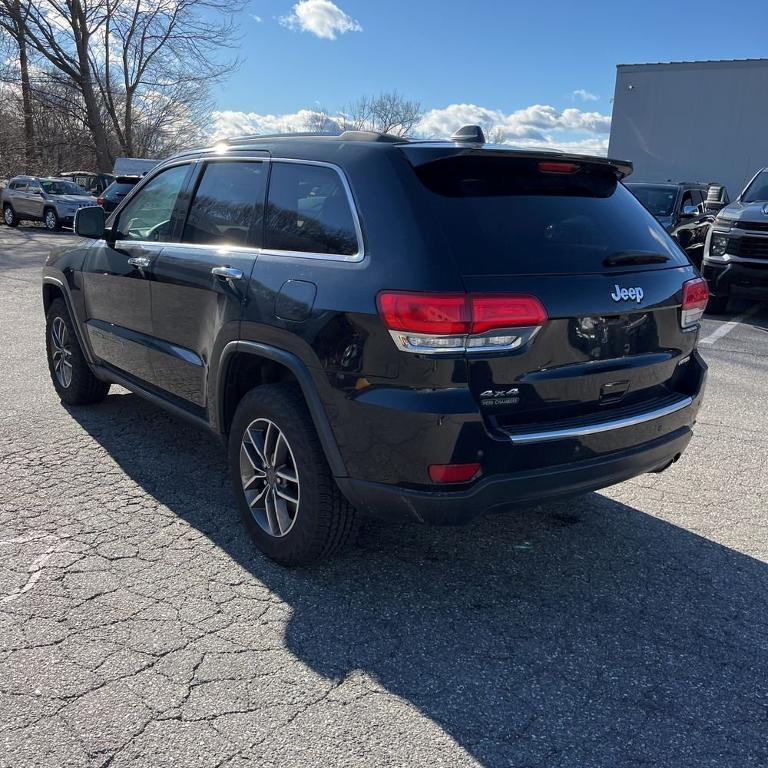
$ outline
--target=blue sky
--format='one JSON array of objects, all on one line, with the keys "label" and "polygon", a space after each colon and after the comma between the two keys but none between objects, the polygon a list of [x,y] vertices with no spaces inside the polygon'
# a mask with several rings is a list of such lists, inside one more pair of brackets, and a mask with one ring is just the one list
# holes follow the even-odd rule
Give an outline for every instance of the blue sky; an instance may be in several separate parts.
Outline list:
[{"label": "blue sky", "polygon": [[[476,106],[488,124],[496,122],[516,140],[605,143],[616,63],[768,56],[768,6],[747,0],[728,8],[720,2],[569,2],[554,0],[539,4],[488,0],[484,3],[428,0],[251,0],[241,19],[240,68],[216,92],[222,130],[275,128],[281,119],[293,128],[297,111],[322,106],[333,113],[361,95],[392,89],[419,101],[432,118],[426,122],[427,131],[438,131],[474,113],[455,105]],[[538,104],[549,112],[529,111]]]}]

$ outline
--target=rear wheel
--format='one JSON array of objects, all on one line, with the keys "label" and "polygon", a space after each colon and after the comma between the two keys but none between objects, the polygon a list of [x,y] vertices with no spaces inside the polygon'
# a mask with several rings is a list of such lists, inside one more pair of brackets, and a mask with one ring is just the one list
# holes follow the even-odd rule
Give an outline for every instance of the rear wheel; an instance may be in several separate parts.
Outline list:
[{"label": "rear wheel", "polygon": [[63,298],[57,298],[52,303],[46,316],[46,342],[49,370],[54,387],[63,402],[70,405],[84,405],[100,402],[106,397],[110,385],[96,378],[87,363],[75,334],[74,326]]},{"label": "rear wheel", "polygon": [[228,456],[233,487],[243,519],[256,545],[265,555],[286,566],[306,565],[331,556],[347,542],[355,529],[355,513],[341,493],[332,476],[306,405],[298,387],[283,384],[257,387],[244,396],[237,408],[230,431]]},{"label": "rear wheel", "polygon": [[719,315],[726,314],[729,301],[729,295],[721,296],[710,296],[707,304],[706,311],[709,314]]},{"label": "rear wheel", "polygon": [[56,212],[53,208],[46,208],[44,215],[44,223],[46,228],[50,231],[56,231],[60,230],[61,226],[59,218]]},{"label": "rear wheel", "polygon": [[3,219],[6,225],[12,227],[18,226],[19,221],[11,205],[6,203],[3,208]]}]

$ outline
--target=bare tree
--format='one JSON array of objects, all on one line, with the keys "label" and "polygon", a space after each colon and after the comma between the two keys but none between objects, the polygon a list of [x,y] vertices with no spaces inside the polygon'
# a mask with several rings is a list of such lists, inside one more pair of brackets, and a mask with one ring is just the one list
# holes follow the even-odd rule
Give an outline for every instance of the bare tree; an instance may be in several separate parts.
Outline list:
[{"label": "bare tree", "polygon": [[138,155],[141,148],[136,136],[150,136],[147,126],[162,127],[161,136],[169,137],[166,122],[193,134],[203,106],[209,104],[207,87],[235,67],[236,61],[221,63],[217,59],[220,48],[232,45],[236,37],[231,15],[241,8],[240,0],[36,0],[0,0],[0,27],[29,50],[47,67],[49,79],[58,85],[75,87],[90,136],[98,169],[110,171],[115,151]]},{"label": "bare tree", "polygon": [[342,112],[341,120],[343,129],[370,131],[392,134],[398,136],[407,136],[411,134],[421,118],[422,114],[420,103],[403,97],[397,90],[382,93],[377,96],[363,96]]},{"label": "bare tree", "polygon": [[236,60],[222,63],[216,60],[220,50],[233,46],[236,38],[233,16],[242,6],[237,0],[104,0],[107,6],[103,46],[90,52],[91,63],[114,131],[123,153],[133,155],[137,153],[136,122],[145,119],[151,124],[160,124],[163,116],[176,123],[184,105],[188,111],[198,111],[198,105],[208,103],[207,88],[232,70],[237,64]]},{"label": "bare tree", "polygon": [[31,98],[31,88],[29,72],[29,59],[25,34],[26,22],[30,7],[30,0],[8,0],[7,4],[8,8],[7,14],[0,14],[0,28],[5,31],[15,46],[18,57],[19,81],[21,91],[24,134],[24,173],[30,173],[34,162],[35,146]]}]

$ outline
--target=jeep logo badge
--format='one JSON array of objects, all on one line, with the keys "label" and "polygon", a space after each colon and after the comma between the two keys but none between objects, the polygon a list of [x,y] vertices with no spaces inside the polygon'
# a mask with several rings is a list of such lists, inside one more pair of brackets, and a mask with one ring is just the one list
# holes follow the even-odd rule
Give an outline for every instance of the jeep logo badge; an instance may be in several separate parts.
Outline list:
[{"label": "jeep logo badge", "polygon": [[643,300],[644,293],[641,287],[622,288],[617,284],[615,284],[615,291],[609,295],[615,302],[628,301],[635,301],[639,303]]}]

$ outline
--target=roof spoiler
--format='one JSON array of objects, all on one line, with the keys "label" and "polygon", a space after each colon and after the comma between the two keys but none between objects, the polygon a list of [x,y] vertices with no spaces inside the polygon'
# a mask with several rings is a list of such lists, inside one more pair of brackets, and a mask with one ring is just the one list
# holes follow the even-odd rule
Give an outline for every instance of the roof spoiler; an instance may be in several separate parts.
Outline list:
[{"label": "roof spoiler", "polygon": [[620,181],[630,175],[633,170],[632,162],[597,156],[577,154],[548,149],[506,147],[495,145],[483,145],[476,141],[466,138],[457,143],[435,142],[415,142],[402,144],[399,148],[407,157],[411,164],[416,167],[429,163],[458,157],[471,156],[483,157],[514,158],[576,163],[611,168]]}]

